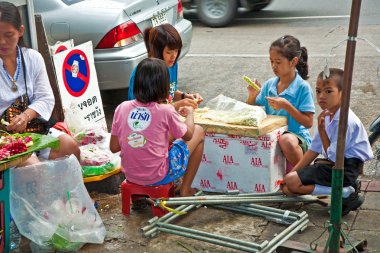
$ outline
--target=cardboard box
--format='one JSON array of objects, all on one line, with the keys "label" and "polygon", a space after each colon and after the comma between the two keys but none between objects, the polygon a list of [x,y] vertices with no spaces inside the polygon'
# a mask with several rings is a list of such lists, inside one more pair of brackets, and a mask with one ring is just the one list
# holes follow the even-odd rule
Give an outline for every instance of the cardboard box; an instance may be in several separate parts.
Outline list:
[{"label": "cardboard box", "polygon": [[[278,190],[280,181],[285,174],[285,159],[279,147],[278,140],[280,136],[287,128],[285,120],[285,126],[281,126],[276,129],[257,137],[245,137],[237,135],[206,132],[205,147],[200,167],[193,182],[192,186],[201,190],[215,192],[225,192],[229,190],[238,190],[242,192],[270,192]],[[282,118],[281,124],[284,125],[284,122]]]}]

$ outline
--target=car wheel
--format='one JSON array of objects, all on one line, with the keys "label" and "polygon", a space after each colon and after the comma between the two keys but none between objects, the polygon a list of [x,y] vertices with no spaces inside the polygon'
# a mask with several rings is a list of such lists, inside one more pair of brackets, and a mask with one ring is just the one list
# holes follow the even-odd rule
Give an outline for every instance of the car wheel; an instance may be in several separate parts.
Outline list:
[{"label": "car wheel", "polygon": [[197,14],[202,23],[212,27],[222,27],[227,25],[233,21],[237,13],[238,7],[238,1],[234,0],[196,0],[197,10]]}]

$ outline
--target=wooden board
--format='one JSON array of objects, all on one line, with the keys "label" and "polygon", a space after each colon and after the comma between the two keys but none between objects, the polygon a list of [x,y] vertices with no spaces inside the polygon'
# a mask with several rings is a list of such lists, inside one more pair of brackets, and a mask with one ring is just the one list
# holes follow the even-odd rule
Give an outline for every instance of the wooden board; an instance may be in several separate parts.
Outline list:
[{"label": "wooden board", "polygon": [[195,123],[203,127],[204,131],[210,133],[214,133],[234,135],[250,137],[257,137],[268,133],[274,131],[274,130],[287,125],[287,118],[284,116],[278,116],[268,115],[267,118],[262,121],[258,127],[229,124],[228,124],[211,120],[210,119],[200,118],[196,114],[194,119]]}]

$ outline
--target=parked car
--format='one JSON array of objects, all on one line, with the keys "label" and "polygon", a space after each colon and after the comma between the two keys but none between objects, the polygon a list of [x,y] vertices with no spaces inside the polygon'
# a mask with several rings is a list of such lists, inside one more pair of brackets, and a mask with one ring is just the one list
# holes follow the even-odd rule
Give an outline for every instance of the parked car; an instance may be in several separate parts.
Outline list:
[{"label": "parked car", "polygon": [[221,27],[226,26],[232,22],[235,18],[239,7],[243,7],[250,11],[258,11],[268,6],[273,0],[183,0],[184,7],[188,9],[196,9],[197,15],[201,22],[208,26],[213,27]]},{"label": "parked car", "polygon": [[127,88],[130,75],[135,66],[143,59],[147,57],[147,54],[142,33],[145,28],[159,25],[167,22],[173,25],[179,32],[183,41],[183,46],[180,57],[184,56],[189,50],[192,36],[192,26],[191,22],[183,18],[183,12],[181,0],[47,0],[33,0],[35,13],[41,14],[49,44],[53,45],[58,41],[74,40],[75,46],[91,40],[94,47],[94,57],[100,90],[110,90]]}]

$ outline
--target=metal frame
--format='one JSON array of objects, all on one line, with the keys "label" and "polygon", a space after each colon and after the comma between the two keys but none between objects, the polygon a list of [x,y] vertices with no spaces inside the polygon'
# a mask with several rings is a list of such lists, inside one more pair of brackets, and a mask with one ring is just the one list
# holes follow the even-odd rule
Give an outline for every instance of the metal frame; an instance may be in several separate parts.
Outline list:
[{"label": "metal frame", "polygon": [[[306,228],[309,221],[307,212],[298,213],[291,211],[249,203],[252,202],[259,202],[265,199],[269,202],[271,198],[275,202],[302,202],[303,200],[308,201],[318,202],[318,197],[308,196],[307,198],[291,197],[284,197],[282,193],[248,194],[226,195],[219,195],[205,196],[202,192],[198,192],[195,197],[175,198],[169,198],[165,203],[169,205],[178,205],[185,202],[173,211],[159,218],[155,217],[147,222],[150,224],[142,228],[143,235],[147,237],[155,237],[160,231],[199,240],[223,246],[248,252],[254,252],[267,253],[274,252],[278,246],[282,244],[297,232],[301,232]],[[288,227],[278,234],[270,241],[266,240],[260,244],[240,240],[189,228],[168,223],[180,216],[180,213],[187,212],[194,208],[198,208],[206,203],[214,207],[246,214],[263,217],[270,221],[288,225]],[[231,205],[227,205],[224,203],[227,199],[231,203],[243,201],[243,204]],[[162,205],[162,201],[157,200],[155,205]],[[178,198],[178,201],[173,200]],[[244,197],[247,201],[244,201]]]}]

